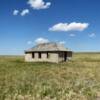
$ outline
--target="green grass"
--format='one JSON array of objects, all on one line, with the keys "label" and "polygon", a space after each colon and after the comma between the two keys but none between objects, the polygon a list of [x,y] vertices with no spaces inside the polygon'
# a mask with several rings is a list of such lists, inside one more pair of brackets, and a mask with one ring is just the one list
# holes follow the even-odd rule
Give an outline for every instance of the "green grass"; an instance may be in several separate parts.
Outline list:
[{"label": "green grass", "polygon": [[0,59],[0,100],[97,100],[97,96],[99,95],[100,97],[100,54],[98,53],[78,53],[73,55],[73,59],[72,60],[65,63],[54,64],[52,63],[28,63],[24,62],[24,57],[18,56],[1,56]]}]

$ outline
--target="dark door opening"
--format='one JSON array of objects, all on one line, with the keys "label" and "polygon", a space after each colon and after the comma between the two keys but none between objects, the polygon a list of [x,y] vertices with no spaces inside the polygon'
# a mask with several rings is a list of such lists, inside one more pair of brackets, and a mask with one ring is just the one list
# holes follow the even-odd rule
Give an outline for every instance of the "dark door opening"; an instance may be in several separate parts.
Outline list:
[{"label": "dark door opening", "polygon": [[34,52],[32,52],[32,58],[34,58]]},{"label": "dark door opening", "polygon": [[67,59],[67,52],[65,52],[64,55],[64,61],[68,60]]},{"label": "dark door opening", "polygon": [[41,58],[41,52],[38,53],[38,58]]}]

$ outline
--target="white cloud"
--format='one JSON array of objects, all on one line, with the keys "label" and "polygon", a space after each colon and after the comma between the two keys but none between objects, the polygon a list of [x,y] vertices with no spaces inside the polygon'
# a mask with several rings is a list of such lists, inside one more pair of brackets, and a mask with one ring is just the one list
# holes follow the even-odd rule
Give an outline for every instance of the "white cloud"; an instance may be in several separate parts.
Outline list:
[{"label": "white cloud", "polygon": [[14,16],[18,15],[19,11],[18,10],[14,10],[13,13],[13,15],[16,15]]},{"label": "white cloud", "polygon": [[38,37],[35,41],[36,44],[48,43],[49,41],[49,40],[41,37],[39,39]]},{"label": "white cloud", "polygon": [[[38,44],[48,43],[52,42],[47,39],[42,37],[38,38],[34,41],[35,42],[29,41],[26,43],[28,44],[35,44],[33,43]],[[56,43],[58,43],[62,45],[63,45],[67,42],[63,41],[56,41]]]},{"label": "white cloud", "polygon": [[89,25],[88,23],[81,23],[73,22],[69,24],[67,23],[59,23],[50,28],[49,27],[49,31],[65,31],[63,32],[72,31],[82,31],[86,29]]},{"label": "white cloud", "polygon": [[34,43],[32,41],[28,41],[27,44],[30,45]]},{"label": "white cloud", "polygon": [[63,45],[67,42],[64,41],[60,41],[59,44]]},{"label": "white cloud", "polygon": [[70,37],[74,37],[76,35],[74,34],[69,34]]},{"label": "white cloud", "polygon": [[94,33],[92,33],[88,35],[90,36],[88,37],[92,38],[96,36],[96,34]]},{"label": "white cloud", "polygon": [[29,13],[29,10],[27,9],[25,9],[21,12],[21,16],[24,16]]},{"label": "white cloud", "polygon": [[42,0],[28,0],[28,4],[34,9],[38,9],[36,10],[42,9],[46,9],[50,7],[51,3],[50,2],[46,2],[46,3]]}]

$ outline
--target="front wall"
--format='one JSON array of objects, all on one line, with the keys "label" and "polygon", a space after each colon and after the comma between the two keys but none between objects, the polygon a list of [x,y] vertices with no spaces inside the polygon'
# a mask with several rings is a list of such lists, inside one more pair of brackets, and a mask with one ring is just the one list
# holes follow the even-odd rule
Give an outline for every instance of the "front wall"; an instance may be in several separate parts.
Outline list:
[{"label": "front wall", "polygon": [[34,53],[34,59],[32,57],[32,60],[36,60],[38,59],[38,53]]},{"label": "front wall", "polygon": [[[64,61],[64,52],[59,52],[61,53],[54,52],[56,53],[48,53],[49,57],[48,59],[47,57],[47,53],[41,53],[41,58],[38,58],[38,53],[34,53],[34,58],[32,58],[32,53],[29,53],[25,54],[25,61],[30,62],[39,62],[37,61],[42,62],[56,62],[56,63]],[[68,60],[72,58],[72,52],[67,52],[67,60]]]},{"label": "front wall", "polygon": [[49,61],[58,63],[59,61],[58,57],[58,53],[50,53],[50,56]]},{"label": "front wall", "polygon": [[47,53],[41,53],[41,58],[38,58],[38,53],[34,53],[34,58],[32,58],[32,53],[28,53],[26,54],[25,55],[25,61],[28,62],[39,62],[37,61],[42,62],[54,62],[58,63],[58,53],[48,53],[49,57],[48,59],[47,57]]}]

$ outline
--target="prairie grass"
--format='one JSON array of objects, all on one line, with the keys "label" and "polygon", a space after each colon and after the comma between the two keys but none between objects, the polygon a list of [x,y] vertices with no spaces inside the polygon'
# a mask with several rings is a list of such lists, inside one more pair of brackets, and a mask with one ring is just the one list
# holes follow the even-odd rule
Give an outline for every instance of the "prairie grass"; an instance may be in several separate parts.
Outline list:
[{"label": "prairie grass", "polygon": [[0,100],[100,100],[100,54],[98,53],[82,53],[76,53],[78,54],[74,54],[72,60],[69,61],[65,63],[61,63],[57,64],[42,62],[44,63],[28,63],[24,62],[24,57],[18,56],[1,56],[0,59]]}]

